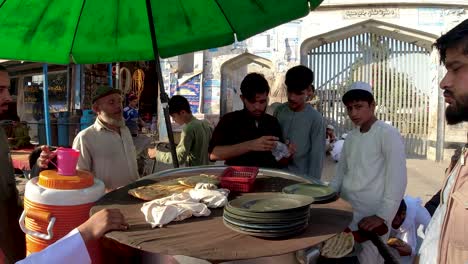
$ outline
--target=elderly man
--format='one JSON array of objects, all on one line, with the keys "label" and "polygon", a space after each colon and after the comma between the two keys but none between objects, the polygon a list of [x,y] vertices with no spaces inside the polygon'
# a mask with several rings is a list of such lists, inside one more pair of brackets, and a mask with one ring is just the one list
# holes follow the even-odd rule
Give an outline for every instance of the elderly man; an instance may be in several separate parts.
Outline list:
[{"label": "elderly man", "polygon": [[[14,175],[14,170],[11,161],[8,142],[4,129],[0,126],[0,263],[13,263],[18,260],[24,258],[25,252],[25,244],[24,235],[20,229],[18,224],[19,216],[22,210],[18,196]],[[0,66],[0,115],[8,110],[8,105],[12,99],[9,93],[10,81],[9,75],[7,71],[4,67]]]},{"label": "elderly man", "polygon": [[[467,152],[465,146],[457,163],[452,170],[448,172],[446,179],[440,193],[441,201],[432,218],[426,230],[425,237],[419,253],[420,257],[419,263],[429,264],[434,263],[450,263],[463,264],[468,263],[468,181]],[[435,47],[439,50],[441,61],[446,66],[447,72],[440,84],[440,88],[444,90],[445,101],[448,105],[445,112],[447,123],[453,125],[468,121],[468,20],[465,20],[436,41]]]},{"label": "elderly man", "polygon": [[[79,133],[74,140],[73,144],[73,148],[80,151],[80,155],[76,169],[83,170],[92,172],[95,176],[103,181],[108,191],[124,186],[133,182],[139,178],[136,157],[136,153],[131,134],[124,121],[122,111],[122,97],[119,90],[104,86],[98,88],[92,101],[93,103],[92,110],[98,114],[95,123],[91,126]],[[45,147],[42,152],[40,157],[37,162],[40,167],[47,168],[48,162],[54,155]]]}]

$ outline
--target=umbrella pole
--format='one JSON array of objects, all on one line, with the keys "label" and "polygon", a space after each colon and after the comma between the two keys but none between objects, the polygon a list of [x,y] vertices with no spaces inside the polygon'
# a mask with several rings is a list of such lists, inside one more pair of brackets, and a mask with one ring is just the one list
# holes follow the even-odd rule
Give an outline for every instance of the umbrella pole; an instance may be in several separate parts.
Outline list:
[{"label": "umbrella pole", "polygon": [[159,92],[160,100],[164,115],[166,127],[169,139],[170,145],[170,149],[174,168],[178,168],[179,166],[175,147],[173,131],[172,130],[172,126],[170,121],[168,105],[169,98],[164,88],[164,84],[161,70],[159,53],[154,24],[153,14],[150,0],[146,0],[147,13],[153,47],[153,52],[155,60],[156,66],[156,72],[158,80],[159,86]]},{"label": "umbrella pole", "polygon": [[50,146],[51,144],[51,132],[50,119],[49,112],[48,83],[48,64],[43,64],[43,91],[44,111],[44,123],[46,134],[46,144]]},{"label": "umbrella pole", "polygon": [[111,62],[109,65],[108,63],[108,85],[109,87],[113,87],[113,79],[112,70],[113,66]]}]

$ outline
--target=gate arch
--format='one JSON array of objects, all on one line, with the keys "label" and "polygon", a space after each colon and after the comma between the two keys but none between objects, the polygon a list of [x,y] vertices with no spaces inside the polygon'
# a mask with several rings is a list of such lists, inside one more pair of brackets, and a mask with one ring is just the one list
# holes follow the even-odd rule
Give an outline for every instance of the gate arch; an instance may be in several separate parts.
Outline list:
[{"label": "gate arch", "polygon": [[406,152],[408,157],[426,157],[429,120],[429,107],[430,93],[433,88],[432,80],[437,74],[431,67],[431,60],[432,44],[438,36],[416,30],[404,28],[375,20],[369,20],[305,40],[301,46],[301,62],[311,68],[315,74],[316,93],[320,100],[320,110],[328,122],[336,127],[339,134],[352,129],[353,125],[347,116],[346,110],[341,102],[341,98],[349,85],[355,81],[364,81],[371,84],[377,104],[376,114],[379,119],[389,123],[398,128],[406,143]]}]

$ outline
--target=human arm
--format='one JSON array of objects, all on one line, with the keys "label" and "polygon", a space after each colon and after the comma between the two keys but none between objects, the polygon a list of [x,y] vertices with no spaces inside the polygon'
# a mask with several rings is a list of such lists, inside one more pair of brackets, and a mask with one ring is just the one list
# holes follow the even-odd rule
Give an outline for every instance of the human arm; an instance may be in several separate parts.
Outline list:
[{"label": "human arm", "polygon": [[388,240],[387,245],[393,248],[399,252],[397,253],[401,256],[406,256],[415,255],[415,248],[414,248],[407,243],[400,239],[395,237],[393,237]]},{"label": "human arm", "polygon": [[106,233],[112,230],[124,230],[128,229],[128,224],[127,224],[123,215],[119,209],[104,209],[91,216],[87,221],[80,225],[77,229],[80,233],[82,238],[85,243],[96,240],[102,237]]},{"label": "human arm", "polygon": [[381,202],[376,214],[379,217],[390,223],[393,219],[398,209],[405,192],[407,183],[406,164],[406,158],[404,145],[401,137],[399,133],[395,128],[391,130],[386,130],[381,136],[382,152],[384,159],[385,166],[384,169],[384,191],[382,195]]},{"label": "human arm", "polygon": [[[208,150],[210,161],[225,160],[237,157],[252,151],[271,151],[276,145],[276,141],[278,141],[278,136],[265,136],[255,139],[242,142],[236,142],[237,135],[236,133],[240,130],[235,126],[239,126],[234,122],[237,120],[228,114],[227,113],[219,122],[213,131]],[[275,131],[272,131],[272,134],[275,135],[277,129],[275,127]]]},{"label": "human arm", "polygon": [[49,165],[49,162],[57,156],[55,155],[57,155],[55,151],[51,151],[50,146],[44,145],[40,147],[41,151],[39,157],[36,162],[36,166],[40,168],[41,169],[47,169]]},{"label": "human arm", "polygon": [[311,143],[310,150],[308,155],[309,157],[309,161],[308,176],[313,179],[320,180],[323,166],[323,160],[325,155],[326,137],[326,132],[325,123],[323,117],[319,114],[317,114],[312,124],[310,134],[310,145]]},{"label": "human arm", "polygon": [[98,212],[92,216],[85,222],[61,239],[39,252],[30,255],[17,263],[22,264],[47,263],[57,263],[78,264],[91,263],[91,259],[87,250],[86,243],[99,239],[107,232],[111,230],[125,230],[129,228],[121,212],[117,209],[105,209]]},{"label": "human arm", "polygon": [[279,138],[274,136],[262,136],[262,137],[252,140],[232,145],[219,146],[215,146],[210,154],[210,160],[224,160],[234,158],[242,155],[249,152],[254,151],[271,151],[274,149]]},{"label": "human arm", "polygon": [[[180,141],[176,148],[176,150],[177,158],[180,164],[183,164],[187,162],[187,157],[190,153],[189,152],[193,143],[194,137],[195,137],[194,132],[193,130],[189,130],[185,128],[182,131]],[[162,152],[155,150],[155,155],[153,156],[157,159],[156,160],[164,163],[168,163],[168,164],[172,163],[172,156],[171,152]]]}]

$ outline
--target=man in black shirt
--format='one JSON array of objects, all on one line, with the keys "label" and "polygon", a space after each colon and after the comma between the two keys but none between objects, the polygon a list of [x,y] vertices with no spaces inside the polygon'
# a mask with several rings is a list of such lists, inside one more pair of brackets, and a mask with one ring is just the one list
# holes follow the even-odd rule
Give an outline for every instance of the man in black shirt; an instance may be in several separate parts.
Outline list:
[{"label": "man in black shirt", "polygon": [[280,126],[276,118],[266,113],[266,108],[268,104],[268,96],[270,89],[268,82],[261,74],[255,73],[249,73],[242,82],[240,89],[242,94],[240,96],[244,104],[244,109],[226,114],[220,120],[213,133],[209,148],[210,159],[214,161],[217,160],[225,160],[225,165],[236,166],[251,166],[273,168],[279,167],[279,162],[277,162],[271,151],[275,148],[278,141],[282,140],[282,134]]}]

